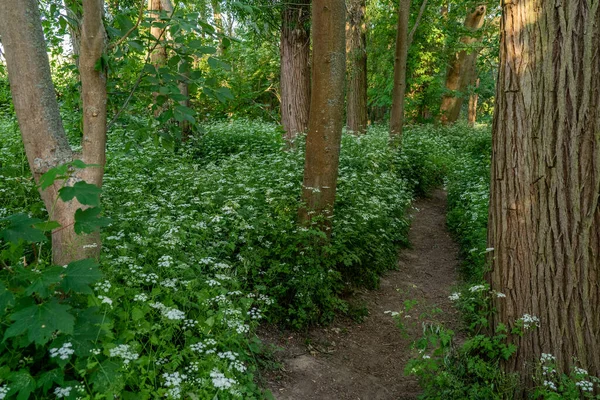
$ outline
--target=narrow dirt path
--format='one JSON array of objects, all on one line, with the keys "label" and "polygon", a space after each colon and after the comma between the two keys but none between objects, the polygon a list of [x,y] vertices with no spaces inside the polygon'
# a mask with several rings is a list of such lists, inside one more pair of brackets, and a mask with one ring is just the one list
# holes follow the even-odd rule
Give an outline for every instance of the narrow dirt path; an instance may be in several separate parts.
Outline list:
[{"label": "narrow dirt path", "polygon": [[[400,255],[399,270],[390,272],[382,278],[380,288],[374,291],[362,291],[356,294],[354,300],[367,307],[369,313],[360,324],[346,319],[337,321],[327,328],[316,328],[305,334],[276,331],[271,328],[260,333],[264,342],[273,344],[280,348],[275,355],[282,366],[281,370],[266,375],[267,385],[277,400],[319,400],[414,399],[421,392],[415,378],[405,376],[404,369],[407,362],[414,354],[410,344],[422,331],[420,316],[436,307],[441,311],[427,320],[435,319],[454,329],[460,317],[447,298],[457,278],[458,248],[445,228],[446,194],[437,189],[430,198],[417,200],[414,205],[412,226],[409,235],[412,248],[403,250]],[[400,330],[397,323],[391,315],[391,311],[399,312],[404,328]],[[408,311],[405,307],[406,302],[416,305]]]}]

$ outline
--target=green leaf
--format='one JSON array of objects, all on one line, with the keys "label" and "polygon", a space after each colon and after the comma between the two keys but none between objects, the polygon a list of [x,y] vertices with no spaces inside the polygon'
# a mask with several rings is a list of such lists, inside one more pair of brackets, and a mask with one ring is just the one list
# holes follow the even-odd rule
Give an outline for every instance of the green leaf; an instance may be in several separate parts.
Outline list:
[{"label": "green leaf", "polygon": [[14,323],[5,331],[4,340],[27,332],[27,337],[30,342],[34,342],[39,345],[44,345],[51,339],[54,332],[59,331],[70,335],[73,331],[75,318],[68,311],[71,307],[67,305],[60,304],[57,299],[52,299],[51,301],[37,305],[27,307],[12,314],[10,318]]},{"label": "green leaf", "polygon": [[61,286],[65,292],[74,291],[72,292],[79,293],[92,294],[93,292],[89,285],[99,280],[103,276],[99,269],[99,267],[95,260],[91,259],[82,259],[84,260],[75,261],[68,264],[66,269],[63,270],[64,274]]},{"label": "green leaf", "polygon": [[34,293],[38,293],[43,299],[47,297],[55,291],[50,288],[55,284],[61,281],[61,274],[63,271],[63,267],[54,267],[46,269],[38,273],[31,271],[29,276],[32,277],[31,284],[25,289],[25,293],[28,297]]},{"label": "green leaf", "polygon": [[43,232],[48,232],[60,227],[61,225],[56,221],[47,221],[39,223],[33,225],[34,228],[39,230]]},{"label": "green leaf", "polygon": [[4,314],[5,310],[9,307],[13,306],[14,304],[14,296],[12,292],[8,290],[4,284],[0,282],[0,315]]},{"label": "green leaf", "polygon": [[17,400],[25,400],[29,399],[31,394],[37,387],[35,379],[31,376],[29,372],[24,369],[17,372],[12,373],[9,377],[10,385],[9,384],[11,394],[18,393]]},{"label": "green leaf", "polygon": [[64,187],[59,190],[59,194],[60,198],[64,201],[69,201],[76,197],[79,202],[84,205],[88,205],[96,207],[100,205],[100,194],[102,190],[97,186],[93,184],[89,184],[84,181],[78,181],[71,187]]},{"label": "green leaf", "polygon": [[77,234],[85,233],[88,234],[93,232],[97,230],[102,227],[110,225],[111,219],[104,217],[100,217],[101,209],[100,207],[92,207],[84,210],[80,208],[75,212],[75,220],[74,229]]},{"label": "green leaf", "polygon": [[56,179],[60,179],[64,177],[68,170],[69,164],[64,164],[59,166],[52,168],[42,175],[40,179],[40,186],[42,190],[44,190],[55,182]]},{"label": "green leaf", "polygon": [[27,215],[22,213],[18,213],[5,218],[0,219],[0,223],[8,221],[10,226],[0,231],[0,237],[8,242],[17,243],[21,240],[33,242],[41,242],[47,240],[46,236],[40,230],[33,227],[34,225],[43,222],[39,219],[35,218],[31,218]]},{"label": "green leaf", "polygon": [[224,62],[213,57],[209,57],[207,61],[209,66],[214,69],[222,69],[227,71],[231,71],[231,66],[228,64]]},{"label": "green leaf", "polygon": [[42,389],[44,393],[47,393],[49,389],[53,387],[55,383],[61,387],[64,383],[64,373],[61,368],[57,368],[52,370],[45,372],[40,376],[37,382],[37,387]]}]

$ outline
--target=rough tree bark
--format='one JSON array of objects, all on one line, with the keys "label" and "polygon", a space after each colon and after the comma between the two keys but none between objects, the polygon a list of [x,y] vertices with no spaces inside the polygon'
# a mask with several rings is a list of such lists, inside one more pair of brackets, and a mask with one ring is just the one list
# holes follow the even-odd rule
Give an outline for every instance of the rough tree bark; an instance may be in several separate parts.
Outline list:
[{"label": "rough tree bark", "polygon": [[349,0],[348,5],[348,13],[346,27],[346,46],[348,75],[346,125],[348,130],[359,133],[365,133],[367,128],[367,63],[366,40],[366,23],[365,18],[366,4],[366,0]]},{"label": "rough tree bark", "polygon": [[315,216],[323,216],[322,228],[329,237],[331,233],[331,223],[335,198],[338,170],[341,136],[343,124],[344,87],[346,67],[345,40],[345,0],[314,0],[312,18],[313,24],[313,56],[311,108],[306,146],[306,153],[302,197],[306,205],[299,210],[299,218],[302,223],[308,223]]},{"label": "rough tree bark", "polygon": [[394,84],[392,96],[392,107],[390,115],[390,135],[393,142],[400,145],[402,138],[402,128],[404,120],[404,100],[406,89],[406,72],[408,49],[408,25],[410,9],[410,0],[399,0],[399,6],[394,69]]},{"label": "rough tree bark", "polygon": [[89,164],[99,164],[100,168],[89,168],[75,171],[73,177],[67,182],[60,181],[40,192],[50,218],[60,223],[61,227],[52,232],[53,262],[62,266],[73,260],[90,257],[98,257],[100,252],[100,234],[74,235],[74,216],[76,209],[83,207],[75,200],[64,202],[58,199],[58,191],[64,184],[71,185],[80,180],[101,186],[105,161],[106,125],[106,74],[93,68],[101,56],[105,43],[105,32],[102,20],[103,0],[92,0],[83,2],[83,21],[81,35],[80,69],[84,115],[82,146],[82,154],[74,153],[68,143],[62,123],[52,81],[37,1],[33,0],[6,0],[0,3],[0,33],[3,42],[13,101],[27,157],[34,179],[38,182],[42,174],[54,167],[78,158]]},{"label": "rough tree bark", "polygon": [[310,20],[310,7],[305,0],[295,0],[282,9],[282,22],[280,43],[281,71],[280,83],[281,99],[281,111],[282,125],[285,132],[285,137],[288,142],[292,142],[299,134],[307,131],[310,106],[310,34],[307,24]]},{"label": "rough tree bark", "polygon": [[[443,98],[440,109],[441,115],[441,122],[445,124],[456,122],[459,116],[463,102],[463,92],[471,81],[474,70],[477,52],[468,53],[467,50],[461,50],[453,56],[449,64],[445,85],[448,92]],[[483,25],[486,12],[486,5],[478,5],[475,10],[466,17],[464,26],[472,32],[479,30]],[[461,37],[461,43],[465,45],[471,45],[478,40],[470,36]]]},{"label": "rough tree bark", "polygon": [[541,0],[522,0],[518,2],[505,2],[501,23],[500,63],[493,131],[493,155],[490,205],[489,246],[494,248],[489,280],[492,288],[507,295],[494,300],[498,313],[493,319],[493,326],[501,322],[511,326],[525,314],[539,317],[539,328],[515,340],[518,347],[517,354],[506,363],[507,370],[520,372],[522,376],[530,376],[532,367],[542,352],[555,354],[560,371],[565,372],[574,363],[597,377],[600,373],[600,57],[598,50],[600,39],[600,1],[582,0],[558,3]]},{"label": "rough tree bark", "polygon": [[470,126],[474,126],[477,117],[478,95],[476,91],[479,87],[480,83],[480,79],[477,77],[473,86],[474,88],[474,92],[470,94],[469,98],[468,111],[468,123]]},{"label": "rough tree bark", "polygon": [[[164,41],[165,29],[159,26],[151,25],[150,32],[156,43],[156,44],[150,58],[151,63],[157,68],[166,65],[167,56],[166,47],[161,44]],[[156,22],[160,22],[160,15],[161,11],[165,11],[161,0],[148,0],[148,10],[151,18]]]}]

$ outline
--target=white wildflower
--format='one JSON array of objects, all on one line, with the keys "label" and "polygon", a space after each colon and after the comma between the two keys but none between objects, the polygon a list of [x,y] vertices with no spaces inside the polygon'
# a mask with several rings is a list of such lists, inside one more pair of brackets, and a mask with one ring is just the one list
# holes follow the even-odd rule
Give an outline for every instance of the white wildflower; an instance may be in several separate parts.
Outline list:
[{"label": "white wildflower", "polygon": [[54,393],[57,398],[64,398],[69,396],[72,389],[72,387],[70,386],[68,387],[63,388],[59,387],[55,388]]},{"label": "white wildflower", "polygon": [[448,296],[448,298],[452,301],[456,301],[460,299],[461,295],[461,293],[459,292],[455,292]]},{"label": "white wildflower", "polygon": [[125,365],[128,365],[132,361],[139,359],[139,355],[131,350],[130,346],[125,344],[121,344],[116,347],[109,350],[110,357],[117,357],[122,358]]},{"label": "white wildflower", "polygon": [[7,395],[10,389],[10,386],[9,388],[6,384],[1,386],[0,387],[0,400],[4,399]]},{"label": "white wildflower", "polygon": [[74,350],[71,343],[69,342],[63,344],[60,348],[54,348],[50,349],[50,357],[52,358],[59,357],[60,359],[65,360],[69,359],[72,354],[74,354]]},{"label": "white wildflower", "polygon": [[219,371],[215,369],[210,374],[213,386],[218,389],[228,389],[237,384],[237,380],[229,378],[225,377],[225,375]]}]

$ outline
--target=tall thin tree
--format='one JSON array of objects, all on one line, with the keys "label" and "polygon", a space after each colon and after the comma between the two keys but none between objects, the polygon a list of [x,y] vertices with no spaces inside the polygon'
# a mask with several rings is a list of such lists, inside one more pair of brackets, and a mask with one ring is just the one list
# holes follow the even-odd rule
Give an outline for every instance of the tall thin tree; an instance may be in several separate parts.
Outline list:
[{"label": "tall thin tree", "polygon": [[[494,248],[489,279],[492,289],[504,293],[506,297],[493,300],[498,311],[492,322],[513,325],[525,315],[539,317],[539,327],[516,340],[517,354],[507,362],[507,369],[528,377],[542,352],[555,355],[560,372],[568,372],[573,363],[596,377],[600,374],[600,59],[597,46],[600,41],[600,0],[581,0],[558,3],[541,0],[521,0],[517,2],[505,2],[501,22],[500,60],[493,131],[493,154],[490,205],[489,246]],[[526,317],[532,323],[537,323],[535,319]]]},{"label": "tall thin tree", "polygon": [[308,25],[310,21],[310,0],[293,0],[282,8],[282,20],[280,44],[280,71],[281,119],[286,139],[289,143],[294,140],[299,133],[306,132],[308,125],[310,105],[310,31]]},{"label": "tall thin tree", "polygon": [[346,27],[346,47],[348,70],[347,101],[346,124],[348,130],[359,133],[365,133],[367,126],[367,61],[366,38],[366,0],[349,0],[348,5],[348,11]]},{"label": "tall thin tree", "polygon": [[50,218],[60,223],[61,227],[52,232],[53,261],[60,266],[77,259],[98,256],[100,251],[100,234],[76,235],[74,228],[74,216],[76,211],[83,206],[75,199],[66,202],[58,198],[58,190],[64,185],[71,185],[82,180],[100,186],[102,182],[105,160],[106,130],[106,74],[101,62],[106,38],[103,22],[103,0],[87,0],[83,2],[83,15],[79,69],[81,78],[83,109],[83,133],[81,153],[75,153],[69,145],[63,126],[51,76],[49,63],[37,0],[5,0],[0,3],[0,34],[4,48],[13,102],[30,168],[36,183],[49,169],[78,158],[88,164],[95,164],[100,167],[77,170],[68,182],[58,181],[40,193]]},{"label": "tall thin tree", "polygon": [[406,72],[408,52],[408,28],[410,8],[410,0],[399,0],[398,18],[395,55],[394,62],[394,84],[392,96],[392,107],[390,115],[390,134],[393,142],[399,144],[402,137],[402,129],[404,121],[404,99],[406,91]]},{"label": "tall thin tree", "polygon": [[346,66],[345,41],[345,0],[314,0],[312,16],[313,26],[313,58],[311,104],[311,111],[306,142],[306,153],[302,197],[306,205],[299,210],[300,222],[307,223],[315,216],[324,217],[323,228],[329,236],[337,183],[341,136],[343,124],[344,88]]},{"label": "tall thin tree", "polygon": [[[445,84],[447,92],[444,96],[442,102],[440,109],[441,115],[441,120],[444,124],[456,122],[460,114],[463,102],[463,93],[467,87],[473,80],[472,78],[475,71],[475,64],[477,52],[470,49],[462,49],[452,57],[449,64]],[[486,5],[478,5],[474,11],[468,14],[465,20],[464,26],[472,32],[479,30],[484,25],[486,10]],[[465,46],[473,45],[478,39],[468,35],[461,38],[460,42]]]}]

